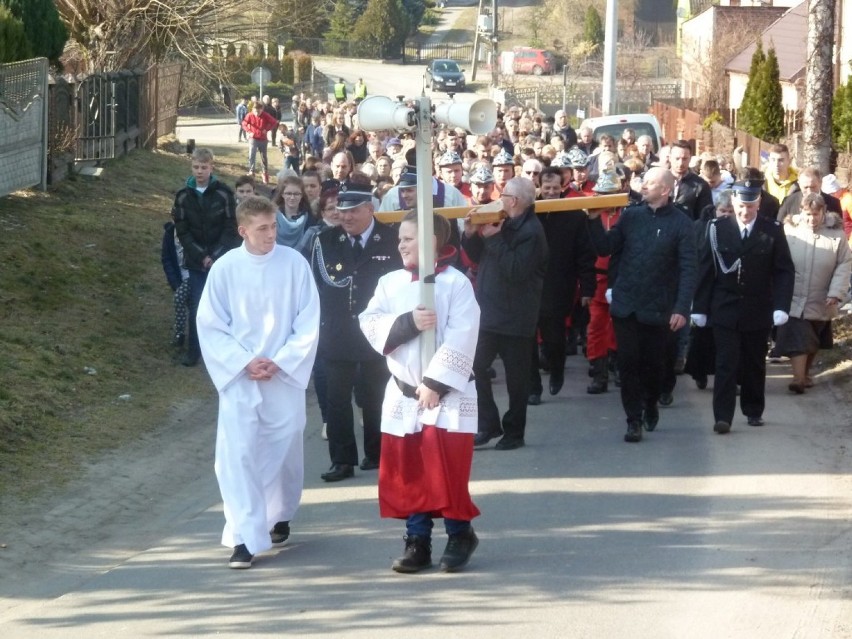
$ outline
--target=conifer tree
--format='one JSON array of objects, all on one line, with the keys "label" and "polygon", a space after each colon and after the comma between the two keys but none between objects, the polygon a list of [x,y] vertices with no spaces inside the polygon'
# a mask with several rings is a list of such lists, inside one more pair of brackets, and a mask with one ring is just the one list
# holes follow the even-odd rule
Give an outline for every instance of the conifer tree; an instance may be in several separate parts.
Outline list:
[{"label": "conifer tree", "polygon": [[68,33],[52,0],[0,0],[0,5],[6,6],[14,17],[18,18],[22,22],[32,55],[39,57],[45,57],[56,63],[63,52]]},{"label": "conifer tree", "polygon": [[590,5],[586,10],[584,22],[584,34],[583,39],[589,46],[591,51],[598,51],[604,43],[604,30],[600,14],[594,6]]},{"label": "conifer tree", "polygon": [[761,72],[761,78],[756,95],[755,106],[753,111],[754,119],[752,134],[767,142],[777,142],[784,134],[784,114],[782,88],[780,82],[780,73],[778,61],[774,46],[769,47]]},{"label": "conifer tree", "polygon": [[749,131],[751,126],[755,108],[755,95],[758,90],[758,85],[762,77],[761,71],[766,58],[762,46],[762,41],[758,38],[756,49],[752,57],[747,85],[739,108],[737,114],[737,127],[742,130]]},{"label": "conifer tree", "polygon": [[24,26],[21,20],[13,16],[9,10],[4,6],[0,5],[0,63],[9,63],[27,59],[32,57]]},{"label": "conifer tree", "polygon": [[352,38],[357,41],[381,46],[383,56],[394,55],[401,48],[409,32],[410,22],[407,14],[402,7],[400,0],[369,0],[364,12],[358,19],[352,31]]}]

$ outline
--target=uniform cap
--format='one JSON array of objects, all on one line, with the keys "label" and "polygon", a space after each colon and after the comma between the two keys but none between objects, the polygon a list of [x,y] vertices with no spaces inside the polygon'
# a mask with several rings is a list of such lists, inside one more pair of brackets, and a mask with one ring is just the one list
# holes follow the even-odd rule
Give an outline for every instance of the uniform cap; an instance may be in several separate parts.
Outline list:
[{"label": "uniform cap", "polygon": [[470,183],[482,185],[495,182],[492,171],[488,167],[480,165],[471,175],[469,181]]},{"label": "uniform cap", "polygon": [[345,182],[340,185],[338,196],[338,201],[337,208],[342,210],[354,208],[366,202],[372,202],[372,190],[370,184],[358,184],[349,182]]},{"label": "uniform cap", "polygon": [[575,147],[567,152],[568,157],[571,164],[571,168],[583,168],[587,166],[589,161],[588,155],[580,149]]},{"label": "uniform cap", "polygon": [[408,171],[401,174],[398,184],[399,188],[415,187],[417,184],[417,173]]},{"label": "uniform cap", "polygon": [[745,180],[737,180],[731,187],[733,193],[741,202],[752,203],[759,200],[761,191],[762,181],[747,179]]},{"label": "uniform cap", "polygon": [[501,148],[500,152],[493,158],[492,162],[492,166],[499,166],[514,165],[514,160],[512,156],[503,148]]},{"label": "uniform cap", "polygon": [[452,151],[447,151],[440,157],[438,162],[438,166],[441,167],[449,166],[457,164],[462,164],[462,159],[460,155],[456,152]]}]

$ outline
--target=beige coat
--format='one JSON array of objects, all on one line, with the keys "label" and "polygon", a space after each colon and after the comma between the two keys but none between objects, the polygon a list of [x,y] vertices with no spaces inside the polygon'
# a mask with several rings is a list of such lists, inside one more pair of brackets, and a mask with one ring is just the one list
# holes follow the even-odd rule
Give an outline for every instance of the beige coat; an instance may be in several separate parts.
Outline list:
[{"label": "beige coat", "polygon": [[840,299],[842,304],[848,297],[852,267],[852,251],[848,245],[838,216],[829,212],[822,225],[815,234],[805,223],[799,223],[799,215],[790,216],[785,224],[785,232],[796,271],[794,289],[790,313],[791,317],[823,321],[831,319],[836,313],[837,305],[831,313],[825,303],[828,296]]}]

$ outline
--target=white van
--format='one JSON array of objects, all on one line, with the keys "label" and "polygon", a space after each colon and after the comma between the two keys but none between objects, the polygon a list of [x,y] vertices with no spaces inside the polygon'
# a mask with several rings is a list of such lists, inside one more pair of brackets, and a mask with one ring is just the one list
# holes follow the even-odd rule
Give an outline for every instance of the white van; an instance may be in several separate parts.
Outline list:
[{"label": "white van", "polygon": [[654,152],[658,151],[662,143],[662,135],[658,120],[654,115],[646,114],[625,114],[584,119],[580,127],[588,126],[593,130],[595,139],[599,140],[601,135],[609,134],[617,141],[622,137],[622,133],[625,128],[630,128],[634,130],[636,139],[643,135],[649,135],[652,139]]}]

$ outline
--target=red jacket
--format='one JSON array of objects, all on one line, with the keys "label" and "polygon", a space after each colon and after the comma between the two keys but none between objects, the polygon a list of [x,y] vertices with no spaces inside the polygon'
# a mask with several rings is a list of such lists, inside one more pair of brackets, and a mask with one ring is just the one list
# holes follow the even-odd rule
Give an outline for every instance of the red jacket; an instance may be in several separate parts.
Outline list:
[{"label": "red jacket", "polygon": [[253,139],[260,140],[266,140],[266,134],[278,126],[277,120],[272,116],[265,112],[261,112],[259,116],[252,110],[242,121],[242,127]]}]

